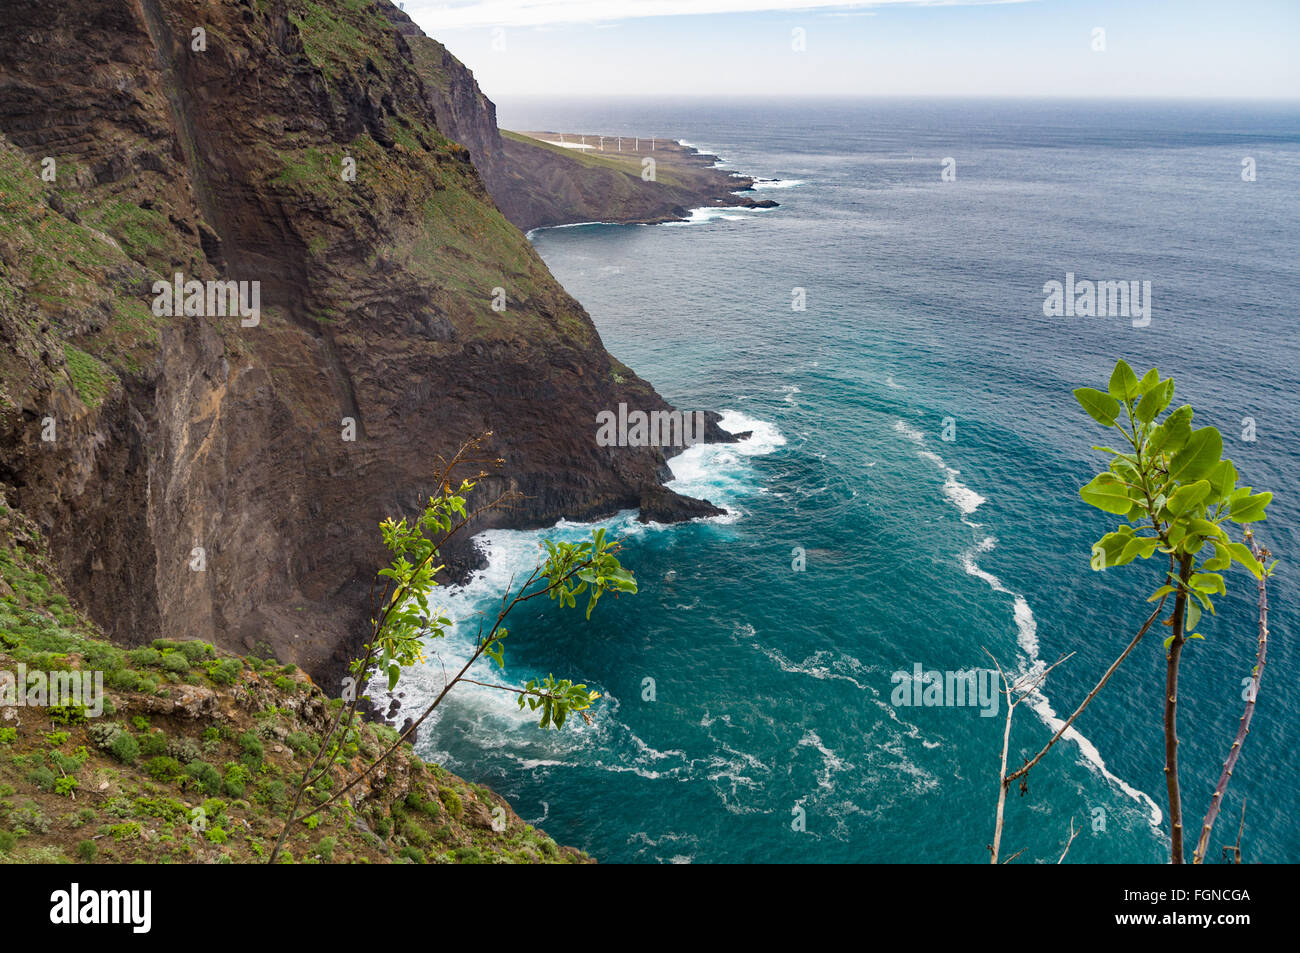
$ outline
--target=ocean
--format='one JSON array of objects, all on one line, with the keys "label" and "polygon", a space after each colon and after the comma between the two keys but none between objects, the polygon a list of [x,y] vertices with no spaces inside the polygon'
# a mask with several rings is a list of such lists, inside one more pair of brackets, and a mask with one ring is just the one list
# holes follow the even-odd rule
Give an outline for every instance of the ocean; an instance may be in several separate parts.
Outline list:
[{"label": "ocean", "polygon": [[[1283,562],[1272,584],[1270,653],[1255,720],[1215,833],[1210,860],[1234,840],[1244,800],[1247,862],[1300,861],[1296,621],[1300,355],[1292,308],[1300,273],[1300,106],[1271,104],[916,100],[605,102],[503,102],[502,127],[678,138],[720,156],[725,167],[759,177],[776,210],[706,210],[682,225],[548,228],[530,236],[554,274],[591,314],[608,348],[681,410],[719,409],[727,429],[753,433],[739,445],[695,446],[672,461],[675,489],[728,507],[729,517],[669,527],[638,524],[629,512],[606,521],[641,585],[637,596],[603,600],[590,621],[534,600],[512,617],[503,678],[515,685],[548,671],[580,679],[602,693],[591,722],[545,733],[504,693],[461,685],[422,730],[419,752],[506,796],[525,819],[604,862],[985,862],[992,835],[1003,708],[895,705],[894,686],[916,670],[989,671],[988,652],[1016,671],[1075,654],[1048,678],[1040,705],[1016,709],[1010,761],[1033,755],[1133,635],[1163,574],[1155,561],[1094,573],[1089,548],[1115,521],[1081,502],[1077,490],[1101,467],[1102,432],[1072,400],[1073,387],[1104,385],[1116,357],[1172,376],[1201,423],[1218,425],[1245,484],[1276,493],[1260,537]],[[1068,862],[1165,862],[1161,630],[1146,638],[1064,740],[1009,797],[1003,856],[1024,849],[1017,862],[1056,862],[1075,824]],[[1184,811],[1197,830],[1239,719],[1256,646],[1254,578],[1234,567],[1228,596],[1183,657],[1180,719]],[[536,559],[539,532],[494,532],[480,538],[490,563],[467,587],[438,593],[460,626],[404,684],[403,711],[413,711],[466,651],[479,612]],[[1044,285],[1067,278],[1150,282],[1151,319],[1043,315]],[[544,532],[577,540],[592,527],[564,524]]]}]

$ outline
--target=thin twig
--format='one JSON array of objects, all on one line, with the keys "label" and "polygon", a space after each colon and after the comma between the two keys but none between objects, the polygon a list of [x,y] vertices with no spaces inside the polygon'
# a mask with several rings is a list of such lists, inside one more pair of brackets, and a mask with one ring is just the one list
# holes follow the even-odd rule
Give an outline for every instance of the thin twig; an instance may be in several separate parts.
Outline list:
[{"label": "thin twig", "polygon": [[[302,776],[289,811],[288,818],[267,860],[268,865],[273,863],[282,848],[306,790],[332,768],[334,759],[343,745],[342,741],[331,751],[329,745],[346,716],[343,738],[351,728],[361,697],[359,687],[364,682],[380,636],[390,614],[399,603],[400,588],[389,597],[389,583],[384,586],[385,609],[377,620],[372,621],[372,631],[366,654],[359,662],[354,696],[347,705],[341,707],[323,737],[319,748]],[[492,435],[489,431],[463,443],[438,476],[438,485],[445,489],[453,470],[464,462],[465,454],[472,448],[477,449],[483,440]],[[490,503],[474,511],[443,536],[420,565],[421,567],[432,560],[451,537],[476,516],[497,506],[513,494],[503,493]],[[313,776],[326,751],[330,751],[327,765]],[[374,617],[374,580],[372,579],[370,591],[371,609]]]},{"label": "thin twig", "polygon": [[1232,847],[1224,846],[1222,849],[1222,855],[1225,859],[1229,850],[1233,852],[1235,864],[1240,864],[1242,855],[1240,846],[1242,837],[1244,830],[1244,821],[1245,817],[1247,800],[1243,798],[1242,811],[1236,843]]},{"label": "thin twig", "polygon": [[1062,864],[1074,840],[1079,832],[1075,828],[1072,816],[1070,822],[1070,835],[1066,845],[1058,861],[1058,865]]},{"label": "thin twig", "polygon": [[1160,600],[1156,607],[1121,654],[1117,657],[1098,682],[1076,709],[1038,753],[1021,768],[1007,778],[1009,783],[1028,773],[1038,762],[1060,739],[1105,685],[1126,657],[1130,654],[1157,619],[1168,596],[1167,592]]},{"label": "thin twig", "polygon": [[994,841],[988,848],[991,855],[990,864],[997,865],[1004,824],[1005,804],[1007,792],[1014,777],[1006,774],[1012,718],[1015,707],[1036,691],[1053,669],[1070,658],[1075,653],[1070,653],[1040,672],[1028,674],[1033,676],[1019,696],[1013,700],[1013,692],[1018,690],[1024,675],[1014,683],[1008,677],[998,661],[987,648],[982,646],[983,651],[988,655],[996,668],[1003,685],[1003,691],[1006,701],[1006,714],[999,772],[999,790],[996,811]]},{"label": "thin twig", "polygon": [[[1251,723],[1266,661],[1268,632],[1267,568],[1258,579],[1259,605],[1259,631],[1256,662],[1244,709],[1237,732],[1225,762],[1205,817],[1193,858],[1193,864],[1200,864],[1204,862],[1212,829],[1217,820],[1225,792],[1240,754]],[[1272,554],[1266,549],[1258,546],[1252,533],[1248,530],[1246,538],[1257,561],[1263,565]]]}]

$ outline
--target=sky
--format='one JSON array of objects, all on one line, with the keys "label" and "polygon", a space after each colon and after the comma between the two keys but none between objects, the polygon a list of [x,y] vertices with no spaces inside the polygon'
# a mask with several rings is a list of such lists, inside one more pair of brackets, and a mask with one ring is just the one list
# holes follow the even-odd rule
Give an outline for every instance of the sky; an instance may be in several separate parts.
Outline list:
[{"label": "sky", "polygon": [[1300,99],[1300,0],[952,0],[948,2],[817,0],[403,0],[405,11],[473,70],[485,94],[494,99],[528,96],[1050,96],[1071,97]]}]

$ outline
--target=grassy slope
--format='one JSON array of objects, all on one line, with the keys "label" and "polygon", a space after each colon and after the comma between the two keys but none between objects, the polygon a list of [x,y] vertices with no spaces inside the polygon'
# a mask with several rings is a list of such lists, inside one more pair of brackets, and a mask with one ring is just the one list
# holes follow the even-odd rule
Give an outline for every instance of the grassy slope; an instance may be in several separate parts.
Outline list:
[{"label": "grassy slope", "polygon": [[[587,169],[621,173],[628,177],[631,188],[645,188],[650,187],[641,180],[643,153],[621,153],[607,150],[603,152],[567,148],[517,132],[502,129],[500,135],[514,142],[559,156]],[[689,188],[705,177],[705,173],[698,169],[690,169],[691,175],[682,176],[686,166],[680,158],[667,151],[661,151],[653,156],[656,160],[656,183],[671,188]]]},{"label": "grassy slope", "polygon": [[[108,643],[68,602],[33,527],[18,513],[0,505],[0,670],[15,672],[20,661],[31,671],[103,671],[108,699],[103,715],[91,718],[75,708],[15,707],[0,722],[0,863],[261,862],[278,836],[296,783],[317,749],[320,724],[336,707],[299,671],[266,658],[223,656],[204,643],[162,640],[130,651]],[[283,862],[509,863],[582,861],[586,858],[522,822],[497,796],[415,756],[403,745],[376,785],[363,784],[355,806],[341,800],[309,828],[300,824],[287,842]],[[367,724],[353,733],[333,772],[309,793],[308,803],[321,803],[361,764],[397,737],[388,726]],[[493,831],[493,811],[506,822],[504,831]]]}]

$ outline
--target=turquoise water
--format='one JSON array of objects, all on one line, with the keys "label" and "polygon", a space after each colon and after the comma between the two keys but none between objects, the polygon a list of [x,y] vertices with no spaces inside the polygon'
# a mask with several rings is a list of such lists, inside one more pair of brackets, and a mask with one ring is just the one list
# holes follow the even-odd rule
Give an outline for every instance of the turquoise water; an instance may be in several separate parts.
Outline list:
[{"label": "turquoise water", "polygon": [[[1017,710],[1011,758],[1032,754],[1050,734],[1050,718],[1071,711],[1136,628],[1160,572],[1153,564],[1094,574],[1087,553],[1109,519],[1076,496],[1095,470],[1098,430],[1073,402],[1070,389],[1103,381],[1117,355],[1172,375],[1202,422],[1218,425],[1245,481],[1278,494],[1263,537],[1283,559],[1297,552],[1297,341],[1291,310],[1300,246],[1300,111],[1285,107],[907,102],[502,105],[503,126],[679,137],[723,156],[727,167],[766,177],[778,210],[713,212],[677,226],[591,226],[538,231],[532,239],[554,273],[592,315],[608,347],[681,409],[719,408],[729,429],[755,431],[738,447],[697,447],[673,461],[677,489],[727,506],[729,518],[675,527],[642,527],[627,513],[608,521],[642,587],[638,596],[602,603],[591,622],[531,602],[513,623],[506,677],[516,683],[550,671],[576,676],[603,692],[590,726],[543,734],[501,693],[458,687],[421,740],[423,753],[500,792],[551,835],[609,862],[978,862],[987,859],[1003,720],[971,707],[900,707],[891,702],[895,671],[988,669],[984,648],[1020,671],[1078,653],[1049,679],[1037,710]],[[1161,720],[1163,665],[1159,636],[1146,639],[1079,722],[1080,735],[1050,753],[1010,805],[1004,845],[1027,859],[1055,861],[1074,822],[1086,829],[1071,849],[1071,861],[1160,861],[1165,855]],[[1270,660],[1256,717],[1215,841],[1232,840],[1243,796],[1249,799],[1244,847],[1248,861],[1300,860],[1297,791],[1295,581],[1285,572],[1274,583]],[[1185,658],[1182,708],[1185,811],[1198,824],[1241,711],[1240,686],[1254,659],[1253,580],[1234,570],[1231,597]],[[1151,326],[1136,328],[1125,318],[1044,318],[1042,284],[1066,275],[1152,281]],[[468,620],[534,559],[538,534],[499,532],[484,538],[490,567],[466,589],[448,595],[454,616]],[[406,711],[443,682],[438,659],[407,685]],[[464,630],[438,649],[448,667],[467,650]],[[1241,181],[1243,156],[1256,159],[1258,181]],[[940,181],[942,158],[956,159],[957,181]],[[1239,440],[1244,416],[1256,420],[1257,440]],[[806,288],[807,310],[791,310],[793,288]],[[562,526],[552,532],[576,539],[590,527]]]}]

